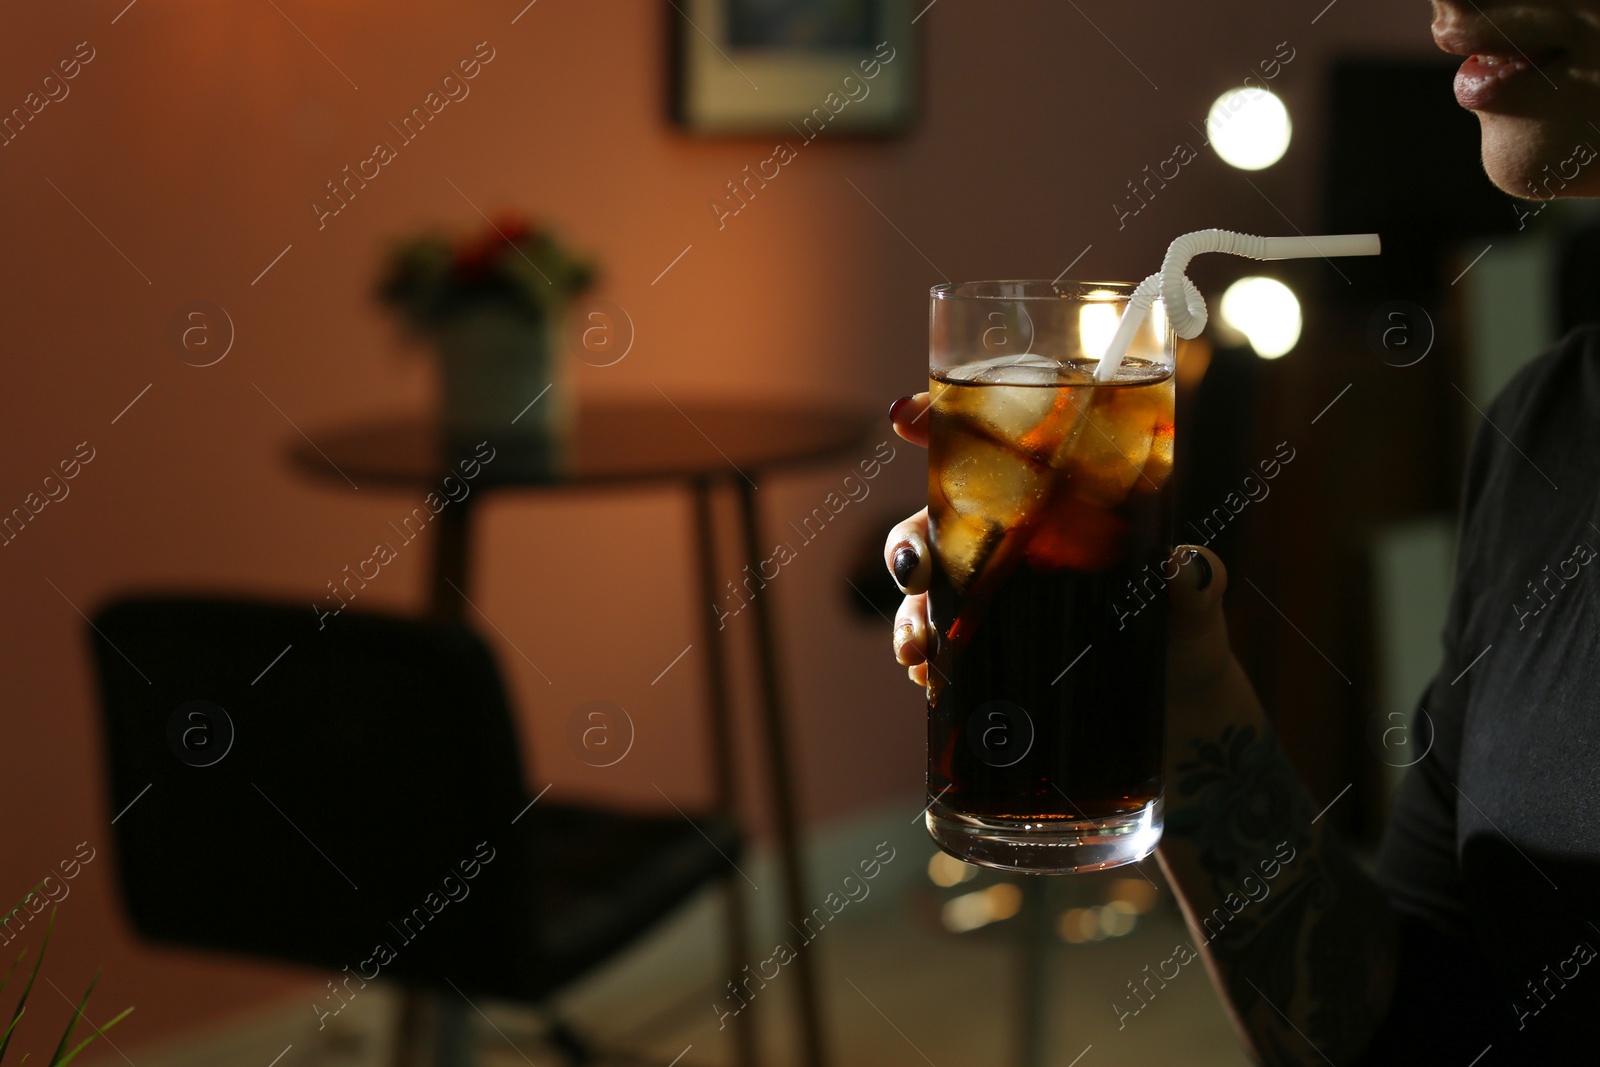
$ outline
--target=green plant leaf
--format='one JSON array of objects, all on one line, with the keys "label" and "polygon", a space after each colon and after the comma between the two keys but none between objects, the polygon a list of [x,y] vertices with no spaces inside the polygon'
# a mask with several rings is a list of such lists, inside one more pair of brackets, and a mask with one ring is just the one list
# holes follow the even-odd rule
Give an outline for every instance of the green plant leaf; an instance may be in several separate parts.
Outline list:
[{"label": "green plant leaf", "polygon": [[[16,969],[22,961],[26,954],[26,949],[22,949],[4,976],[0,978],[0,992],[5,988]],[[24,896],[21,902],[8,911],[4,917],[0,919],[0,928],[20,911],[35,894],[32,890]],[[10,1030],[15,1027],[15,1016],[12,1023],[0,1037],[0,1057],[3,1057],[4,1047],[4,1041],[9,1039]],[[42,886],[42,881],[35,888]]]},{"label": "green plant leaf", "polygon": [[[36,981],[48,944],[53,927],[56,910],[53,906],[47,923],[45,935],[38,952],[35,963],[27,983],[21,993],[12,1018],[13,1025],[22,1014],[29,996]],[[0,1061],[4,1056],[14,1032],[14,1026],[7,1030],[4,1039],[0,1041]],[[34,894],[30,893],[23,900],[24,904]]]},{"label": "green plant leaf", "polygon": [[52,1061],[51,1067],[63,1067],[79,1054],[85,1047],[125,1018],[134,1010],[134,1006],[129,1006],[109,1021],[102,1027],[97,1028],[96,1034],[91,1035],[78,1044],[63,1058]]},{"label": "green plant leaf", "polygon": [[94,988],[98,981],[101,972],[97,970],[88,985],[73,1014],[69,1020],[61,1038],[49,1061],[53,1065],[59,1063],[61,1057],[69,1044],[78,1019],[84,1015],[85,1008]]},{"label": "green plant leaf", "polygon": [[4,1031],[3,1038],[5,1041],[9,1041],[12,1032],[19,1023],[22,1013],[19,1012],[11,1021]]},{"label": "green plant leaf", "polygon": [[29,890],[24,896],[21,901],[6,913],[5,919],[0,919],[0,926],[4,921],[13,917],[26,905],[27,901],[34,897],[42,886],[42,880]]},{"label": "green plant leaf", "polygon": [[19,965],[26,954],[26,950],[22,950],[11,966],[6,972],[4,976],[0,978],[0,991],[2,991]]}]

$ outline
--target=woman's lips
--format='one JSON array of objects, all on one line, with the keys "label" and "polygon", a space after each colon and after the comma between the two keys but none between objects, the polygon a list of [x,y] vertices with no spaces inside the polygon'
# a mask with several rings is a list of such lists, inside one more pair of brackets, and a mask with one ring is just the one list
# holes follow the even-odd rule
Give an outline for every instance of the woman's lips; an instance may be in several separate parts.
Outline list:
[{"label": "woman's lips", "polygon": [[1466,109],[1477,111],[1491,110],[1521,83],[1539,75],[1534,65],[1520,54],[1500,54],[1476,53],[1468,56],[1455,76],[1454,91],[1459,104]]}]

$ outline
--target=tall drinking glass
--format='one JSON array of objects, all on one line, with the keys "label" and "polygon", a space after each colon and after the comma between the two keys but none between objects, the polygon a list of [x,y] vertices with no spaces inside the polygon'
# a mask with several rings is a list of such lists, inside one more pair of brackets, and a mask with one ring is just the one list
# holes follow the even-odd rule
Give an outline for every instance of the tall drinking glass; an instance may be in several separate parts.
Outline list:
[{"label": "tall drinking glass", "polygon": [[935,286],[931,291],[929,509],[933,563],[928,708],[927,828],[942,849],[970,863],[1037,873],[1104,869],[1140,859],[1152,852],[1161,834],[1167,623],[1166,585],[1176,574],[1171,557],[1174,343],[1159,300],[1110,381],[1097,382],[1095,370],[1134,288],[1123,283],[989,281]]}]

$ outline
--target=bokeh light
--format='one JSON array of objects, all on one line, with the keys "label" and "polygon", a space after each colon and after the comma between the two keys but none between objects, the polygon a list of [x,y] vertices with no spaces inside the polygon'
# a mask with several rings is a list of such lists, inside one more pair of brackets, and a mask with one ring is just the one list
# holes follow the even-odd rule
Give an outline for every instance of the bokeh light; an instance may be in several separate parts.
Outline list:
[{"label": "bokeh light", "polygon": [[934,884],[943,888],[948,888],[969,880],[977,876],[980,868],[942,852],[937,852],[930,858],[928,866],[928,877]]},{"label": "bokeh light", "polygon": [[1079,310],[1079,332],[1083,354],[1086,358],[1097,360],[1103,356],[1120,322],[1120,312],[1117,307],[1107,303],[1084,303]]},{"label": "bokeh light", "polygon": [[1226,290],[1220,303],[1221,316],[1225,324],[1244,335],[1259,356],[1266,359],[1278,358],[1292,349],[1300,337],[1302,326],[1301,305],[1291,289],[1276,279],[1259,276],[1252,276],[1238,280]]},{"label": "bokeh light", "polygon": [[1139,910],[1127,901],[1118,899],[1103,905],[1069,908],[1057,918],[1057,934],[1064,941],[1075,944],[1123,936],[1132,932],[1137,924]]},{"label": "bokeh light", "polygon": [[1022,893],[1019,887],[1010,883],[1000,883],[981,890],[963,894],[948,901],[943,906],[941,918],[946,929],[958,933],[969,932],[991,923],[1010,918],[1021,909]]},{"label": "bokeh light", "polygon": [[1291,140],[1291,124],[1287,109],[1281,99],[1268,90],[1256,88],[1236,88],[1223,93],[1211,106],[1206,122],[1206,132],[1210,145],[1221,159],[1234,167],[1245,170],[1259,170],[1274,164],[1285,154]]}]

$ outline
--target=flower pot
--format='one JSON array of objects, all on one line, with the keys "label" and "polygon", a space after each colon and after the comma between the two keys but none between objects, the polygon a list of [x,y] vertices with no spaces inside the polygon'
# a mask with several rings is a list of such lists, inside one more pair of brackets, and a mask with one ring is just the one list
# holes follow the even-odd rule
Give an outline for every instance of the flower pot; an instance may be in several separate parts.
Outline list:
[{"label": "flower pot", "polygon": [[433,337],[438,350],[441,384],[441,430],[449,456],[469,454],[480,442],[487,441],[496,454],[489,473],[496,477],[559,477],[565,468],[574,420],[569,367],[561,346],[562,317],[558,312],[539,319],[492,305],[466,308],[437,326]]}]

